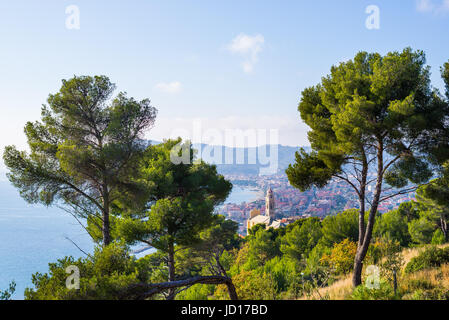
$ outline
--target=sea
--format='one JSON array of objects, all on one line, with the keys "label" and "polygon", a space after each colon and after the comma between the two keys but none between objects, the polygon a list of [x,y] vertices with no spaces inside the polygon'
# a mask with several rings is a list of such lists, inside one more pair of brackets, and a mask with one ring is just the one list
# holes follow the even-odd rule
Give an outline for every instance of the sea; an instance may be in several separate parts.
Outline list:
[{"label": "sea", "polygon": [[[93,251],[94,246],[87,233],[74,217],[62,209],[55,207],[47,207],[35,204],[29,204],[22,199],[18,191],[7,181],[0,181],[0,290],[6,289],[11,281],[16,281],[16,290],[12,298],[20,300],[24,298],[24,289],[32,286],[32,274],[37,272],[44,273],[48,272],[48,263],[53,262],[65,256],[73,256],[74,258],[85,257],[85,252],[89,253]],[[235,186],[225,203],[238,203],[254,201],[262,195],[258,191],[238,186]],[[137,257],[150,253],[152,249],[137,253]]]}]

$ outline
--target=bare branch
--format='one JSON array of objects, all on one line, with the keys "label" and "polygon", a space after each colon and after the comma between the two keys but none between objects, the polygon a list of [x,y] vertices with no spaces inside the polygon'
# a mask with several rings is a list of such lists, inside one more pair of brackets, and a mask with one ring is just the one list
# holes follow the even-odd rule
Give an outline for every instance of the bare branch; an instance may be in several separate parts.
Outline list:
[{"label": "bare branch", "polygon": [[197,276],[187,279],[153,284],[141,283],[129,286],[125,291],[121,293],[121,297],[125,299],[132,299],[141,300],[150,298],[156,294],[162,293],[169,289],[179,288],[189,286],[196,284],[223,284],[227,285],[229,294],[231,300],[238,300],[237,294],[231,278],[223,276]]},{"label": "bare branch", "polygon": [[355,191],[356,192],[358,196],[360,196],[360,192],[354,184],[347,178],[343,177],[339,175],[335,175],[333,176],[347,182],[350,186],[352,186]]},{"label": "bare branch", "polygon": [[413,187],[404,189],[399,191],[395,193],[384,197],[379,200],[379,204],[380,203],[386,200],[390,199],[399,195],[407,194],[411,192],[413,192],[417,190],[419,186],[415,186]]},{"label": "bare branch", "polygon": [[87,253],[83,250],[73,241],[68,237],[66,235],[65,239],[69,241],[84,254],[90,258],[92,258],[92,256],[91,255]]}]

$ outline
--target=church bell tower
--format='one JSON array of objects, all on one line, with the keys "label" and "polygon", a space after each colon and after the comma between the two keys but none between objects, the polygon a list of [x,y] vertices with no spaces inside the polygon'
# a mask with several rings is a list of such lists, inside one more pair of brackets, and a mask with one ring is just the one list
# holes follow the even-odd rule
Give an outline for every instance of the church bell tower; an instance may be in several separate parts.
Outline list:
[{"label": "church bell tower", "polygon": [[274,219],[276,214],[275,211],[275,204],[273,192],[271,188],[272,187],[270,187],[267,192],[266,197],[266,213],[265,211],[266,216],[269,216],[272,221]]}]

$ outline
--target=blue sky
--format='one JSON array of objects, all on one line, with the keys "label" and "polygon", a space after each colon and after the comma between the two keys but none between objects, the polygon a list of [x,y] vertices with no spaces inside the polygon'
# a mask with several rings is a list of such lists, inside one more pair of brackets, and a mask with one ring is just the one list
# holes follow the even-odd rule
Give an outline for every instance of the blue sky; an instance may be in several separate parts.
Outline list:
[{"label": "blue sky", "polygon": [[[25,122],[39,119],[40,108],[49,94],[57,91],[62,79],[77,75],[106,74],[121,90],[138,99],[149,97],[160,112],[155,126],[146,136],[158,140],[171,135],[180,128],[192,131],[192,121],[199,119],[204,127],[218,129],[279,129],[279,143],[286,145],[307,145],[307,127],[301,122],[296,108],[303,88],[316,84],[327,73],[332,65],[351,58],[360,50],[383,53],[408,47],[424,50],[433,72],[432,79],[435,86],[442,87],[438,68],[449,59],[449,0],[402,0],[252,1],[213,1],[102,1],[98,0],[0,1],[0,106],[2,114],[0,121],[0,148],[11,143],[25,147],[23,128]],[[380,13],[380,29],[368,30],[364,24],[369,15],[365,11],[368,5],[377,5]],[[80,29],[68,29],[66,8],[75,4],[79,10]]]}]

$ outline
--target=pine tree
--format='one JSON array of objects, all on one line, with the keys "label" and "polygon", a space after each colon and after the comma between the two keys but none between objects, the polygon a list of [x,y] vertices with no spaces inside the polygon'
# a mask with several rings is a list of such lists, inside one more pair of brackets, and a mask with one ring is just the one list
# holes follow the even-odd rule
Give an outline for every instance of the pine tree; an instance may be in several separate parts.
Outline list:
[{"label": "pine tree", "polygon": [[[286,172],[292,185],[303,191],[314,187],[323,187],[333,179],[344,181],[353,189],[359,200],[359,218],[358,247],[354,263],[353,286],[361,285],[362,265],[370,243],[378,207],[380,203],[397,195],[414,191],[419,185],[428,181],[434,172],[432,166],[448,156],[449,149],[447,141],[441,141],[441,134],[447,132],[449,104],[438,91],[431,89],[429,76],[431,71],[425,64],[425,54],[421,51],[413,51],[408,48],[400,52],[391,52],[384,56],[359,52],[354,59],[332,67],[330,74],[323,78],[320,84],[304,90],[298,107],[302,119],[311,129],[308,134],[312,149],[309,154],[302,150],[296,154],[296,163],[289,166]],[[444,81],[449,84],[448,69],[446,64],[443,74]],[[374,188],[373,196],[368,198],[367,189],[371,184]],[[369,204],[369,211],[367,224],[364,219],[366,208]]]}]

